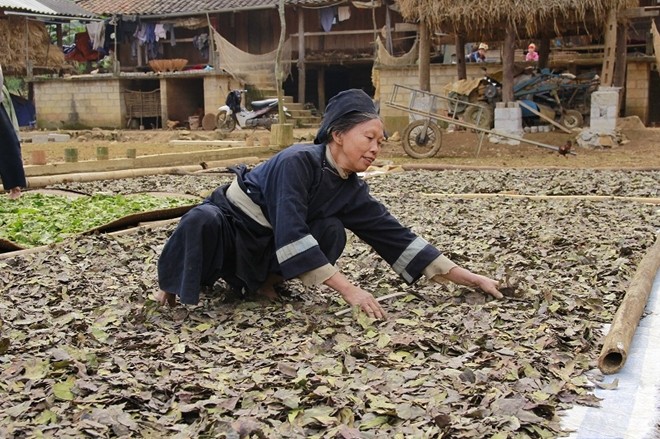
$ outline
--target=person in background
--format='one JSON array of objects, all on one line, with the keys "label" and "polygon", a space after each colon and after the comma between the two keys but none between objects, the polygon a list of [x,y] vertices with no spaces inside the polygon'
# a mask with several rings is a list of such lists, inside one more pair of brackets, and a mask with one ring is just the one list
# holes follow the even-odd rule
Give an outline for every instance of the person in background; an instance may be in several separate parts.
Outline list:
[{"label": "person in background", "polygon": [[536,47],[534,43],[530,43],[528,47],[527,53],[525,57],[525,61],[530,62],[538,62],[539,58],[539,55],[537,51],[536,52]]},{"label": "person in background", "polygon": [[2,84],[2,92],[0,95],[0,178],[2,181],[4,189],[9,192],[9,199],[16,199],[20,197],[21,193],[21,187],[26,187],[27,185],[21,154],[18,126],[17,122],[10,117],[14,112],[13,106],[7,89],[4,85],[4,78],[2,70],[2,66],[0,66],[0,84]]},{"label": "person in background", "polygon": [[485,62],[486,58],[486,52],[488,49],[488,45],[484,43],[480,43],[477,49],[469,54],[467,57],[467,62]]},{"label": "person in background", "polygon": [[502,298],[496,281],[456,265],[435,247],[400,223],[381,202],[370,195],[368,185],[358,175],[374,163],[385,139],[384,126],[373,100],[362,90],[350,89],[339,93],[329,101],[313,145],[305,144],[292,145],[250,171],[244,165],[235,170],[236,176],[232,183],[219,187],[202,203],[185,214],[164,247],[158,261],[158,278],[160,290],[155,296],[161,304],[175,305],[177,297],[183,304],[198,304],[201,289],[212,286],[220,277],[235,289],[272,299],[278,298],[276,287],[285,280],[298,278],[307,286],[324,284],[339,293],[348,304],[358,307],[368,315],[378,319],[386,318],[385,311],[371,293],[344,275],[335,265],[346,245],[346,228],[374,249],[406,283],[412,284],[422,276],[439,283],[445,280],[476,288],[496,298]]}]

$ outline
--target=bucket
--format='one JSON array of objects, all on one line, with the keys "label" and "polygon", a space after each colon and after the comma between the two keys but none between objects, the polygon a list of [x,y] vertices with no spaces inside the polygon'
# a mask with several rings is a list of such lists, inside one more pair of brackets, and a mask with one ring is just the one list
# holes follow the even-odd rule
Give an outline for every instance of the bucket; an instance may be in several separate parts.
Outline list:
[{"label": "bucket", "polygon": [[31,164],[34,165],[45,165],[47,161],[46,160],[46,152],[43,150],[36,150],[31,152]]},{"label": "bucket", "polygon": [[191,130],[198,130],[200,125],[199,116],[190,116],[188,120],[189,121],[189,125]]},{"label": "bucket", "polygon": [[108,160],[109,156],[108,149],[108,147],[97,147],[96,152],[96,159],[99,160]]},{"label": "bucket", "polygon": [[64,151],[64,158],[65,162],[78,162],[78,149],[76,148],[65,148]]}]

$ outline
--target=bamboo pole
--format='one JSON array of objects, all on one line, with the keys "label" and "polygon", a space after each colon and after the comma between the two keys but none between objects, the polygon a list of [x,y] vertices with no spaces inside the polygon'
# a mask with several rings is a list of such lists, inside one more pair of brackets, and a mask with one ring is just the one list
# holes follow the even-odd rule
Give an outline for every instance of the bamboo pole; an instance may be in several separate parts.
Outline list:
[{"label": "bamboo pole", "polygon": [[[408,163],[400,165],[405,171],[424,170],[438,171],[453,170],[495,170],[500,171],[508,168],[500,166],[480,166],[460,165],[425,163]],[[584,168],[579,169],[588,169],[598,171],[643,171],[645,172],[660,171],[660,167],[606,167]],[[522,170],[575,170],[575,167],[563,166],[525,166],[523,167],[516,167],[513,169]]]},{"label": "bamboo pole", "polygon": [[[126,178],[131,178],[143,176],[167,174],[187,174],[204,169],[201,165],[185,165],[187,166],[169,167],[132,169],[113,171],[61,174],[46,176],[27,177],[27,188],[37,188],[55,184],[59,184],[69,182],[85,182],[103,180],[110,180]],[[261,160],[256,157],[245,157],[245,158],[207,162],[207,167],[215,167],[230,166],[238,164],[256,164]]]},{"label": "bamboo pole", "polygon": [[613,319],[609,332],[604,341],[598,363],[599,369],[606,374],[613,374],[622,369],[627,359],[629,347],[647,303],[652,287],[654,279],[660,267],[660,235],[657,235],[655,243],[642,259],[636,271],[625,295]]},{"label": "bamboo pole", "polygon": [[501,198],[524,199],[537,201],[550,200],[574,200],[597,201],[623,201],[636,202],[656,205],[660,204],[660,198],[642,197],[609,196],[589,195],[533,195],[502,193],[420,193],[421,196],[429,198],[449,198],[472,199],[497,198]]}]

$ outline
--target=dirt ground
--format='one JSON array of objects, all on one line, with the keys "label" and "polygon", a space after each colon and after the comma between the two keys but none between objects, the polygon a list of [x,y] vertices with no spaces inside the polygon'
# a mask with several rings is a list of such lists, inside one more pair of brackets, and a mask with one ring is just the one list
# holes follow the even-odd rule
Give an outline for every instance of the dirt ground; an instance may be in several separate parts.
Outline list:
[{"label": "dirt ground", "polygon": [[[623,142],[612,147],[595,149],[573,146],[576,155],[563,156],[552,150],[530,144],[511,145],[490,143],[486,135],[479,149],[479,133],[467,131],[444,132],[442,136],[442,146],[435,158],[415,159],[404,153],[398,133],[394,133],[384,146],[380,155],[381,163],[404,164],[430,164],[452,166],[517,168],[526,167],[609,168],[660,168],[660,128],[645,128],[638,124],[629,124],[629,127],[623,126],[620,131]],[[32,165],[32,151],[45,149],[48,163],[63,162],[65,148],[78,148],[79,160],[95,160],[97,147],[108,146],[109,158],[125,158],[128,149],[136,149],[138,156],[219,148],[221,146],[198,143],[194,145],[171,144],[171,140],[189,139],[194,140],[248,140],[248,144],[259,145],[269,141],[270,132],[259,129],[255,131],[234,132],[225,137],[219,133],[204,131],[136,130],[107,131],[101,130],[69,131],[72,140],[65,142],[31,143],[29,139],[37,132],[24,132],[23,152],[24,164]],[[564,145],[567,140],[574,140],[576,135],[557,131],[540,133],[526,133],[523,138],[554,146]],[[294,141],[312,141],[316,129],[295,129]]]}]

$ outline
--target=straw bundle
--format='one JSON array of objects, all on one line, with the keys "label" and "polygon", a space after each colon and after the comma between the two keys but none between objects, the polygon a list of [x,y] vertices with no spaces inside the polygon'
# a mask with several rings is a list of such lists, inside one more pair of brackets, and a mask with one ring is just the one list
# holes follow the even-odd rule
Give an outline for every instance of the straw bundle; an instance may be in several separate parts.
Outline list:
[{"label": "straw bundle", "polygon": [[4,41],[0,48],[0,61],[6,74],[22,74],[26,72],[27,60],[29,60],[35,68],[42,68],[58,70],[67,65],[64,55],[59,47],[51,44],[47,30],[42,22],[29,20],[25,17],[9,16],[8,18],[0,21],[0,41]]}]

